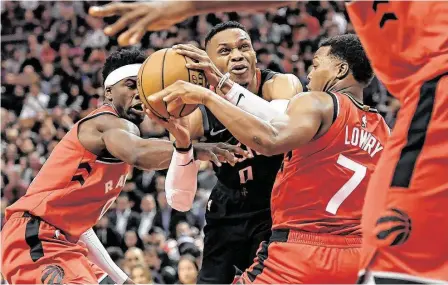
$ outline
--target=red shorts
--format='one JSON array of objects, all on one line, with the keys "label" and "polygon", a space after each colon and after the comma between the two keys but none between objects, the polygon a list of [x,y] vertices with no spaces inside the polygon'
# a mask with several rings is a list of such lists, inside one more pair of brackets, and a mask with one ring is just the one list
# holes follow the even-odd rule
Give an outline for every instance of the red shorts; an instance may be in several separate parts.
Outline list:
[{"label": "red shorts", "polygon": [[368,186],[362,218],[363,240],[359,283],[370,282],[382,283],[416,282],[431,283],[448,280],[448,74],[420,84],[420,88],[415,88],[415,93],[409,94],[402,106],[394,129]]},{"label": "red shorts", "polygon": [[243,273],[238,283],[249,284],[287,284],[310,283],[354,283],[357,278],[357,274],[359,267],[359,260],[361,245],[361,238],[309,233],[297,231],[281,230],[274,230],[270,239],[269,243],[263,242],[258,251],[253,265]]},{"label": "red shorts", "polygon": [[57,229],[38,218],[22,212],[20,213],[14,213],[5,224],[1,233],[1,256],[2,274],[9,284],[98,284],[98,280],[96,274],[100,277],[105,274],[87,259],[87,249],[78,244],[68,241],[64,234]]}]

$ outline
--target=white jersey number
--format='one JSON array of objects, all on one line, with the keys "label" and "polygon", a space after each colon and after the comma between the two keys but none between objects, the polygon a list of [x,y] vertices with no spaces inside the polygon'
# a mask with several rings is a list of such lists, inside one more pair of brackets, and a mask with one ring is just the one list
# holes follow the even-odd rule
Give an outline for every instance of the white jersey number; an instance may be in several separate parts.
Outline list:
[{"label": "white jersey number", "polygon": [[111,198],[107,201],[103,207],[99,217],[98,220],[98,222],[107,211],[116,199],[118,197],[113,197]]},{"label": "white jersey number", "polygon": [[353,176],[340,188],[330,200],[326,207],[326,211],[330,213],[335,215],[337,213],[338,209],[341,205],[355,189],[362,181],[366,177],[367,168],[364,166],[346,157],[341,154],[338,158],[337,163],[342,166],[351,170],[354,172]]},{"label": "white jersey number", "polygon": [[244,184],[248,182],[246,181],[253,180],[253,177],[252,166],[247,166],[249,167],[244,168],[239,171],[240,181],[241,184]]}]

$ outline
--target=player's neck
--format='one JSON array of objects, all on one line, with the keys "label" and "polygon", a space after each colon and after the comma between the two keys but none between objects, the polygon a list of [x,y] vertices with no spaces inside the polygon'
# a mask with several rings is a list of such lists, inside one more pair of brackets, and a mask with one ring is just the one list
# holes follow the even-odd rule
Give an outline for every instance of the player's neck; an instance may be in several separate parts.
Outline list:
[{"label": "player's neck", "polygon": [[257,73],[256,71],[252,79],[247,86],[245,86],[246,89],[255,94],[258,94],[258,79],[257,74],[258,70],[257,68]]},{"label": "player's neck", "polygon": [[349,95],[361,103],[363,103],[363,90],[364,88],[358,84],[336,84],[332,87],[331,87],[329,91],[347,94]]}]

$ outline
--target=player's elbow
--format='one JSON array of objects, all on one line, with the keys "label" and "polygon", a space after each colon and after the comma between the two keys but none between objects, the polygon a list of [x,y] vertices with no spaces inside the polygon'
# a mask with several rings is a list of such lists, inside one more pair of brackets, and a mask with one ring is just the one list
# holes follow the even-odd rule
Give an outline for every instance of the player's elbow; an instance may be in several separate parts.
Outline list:
[{"label": "player's elbow", "polygon": [[273,156],[278,154],[278,151],[276,151],[276,147],[275,144],[269,143],[270,144],[266,144],[261,150],[257,151],[263,155],[268,157]]},{"label": "player's elbow", "polygon": [[276,133],[272,131],[269,134],[265,133],[258,135],[254,135],[253,137],[253,141],[255,145],[254,150],[265,156],[272,156],[276,154],[276,145],[277,137]]}]

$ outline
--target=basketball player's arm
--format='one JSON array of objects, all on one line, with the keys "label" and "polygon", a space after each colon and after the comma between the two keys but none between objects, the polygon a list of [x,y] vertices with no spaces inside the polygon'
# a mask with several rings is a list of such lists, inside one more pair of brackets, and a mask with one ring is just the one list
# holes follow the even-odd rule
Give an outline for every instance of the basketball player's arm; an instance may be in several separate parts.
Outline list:
[{"label": "basketball player's arm", "polygon": [[153,1],[145,3],[113,3],[102,6],[94,6],[89,9],[89,15],[103,18],[115,15],[121,15],[120,19],[113,24],[103,29],[106,35],[111,36],[116,34],[127,27],[130,27],[117,38],[120,45],[127,45],[136,44],[143,36],[148,31],[157,31],[166,29],[193,16],[201,14],[221,12],[244,11],[264,10],[268,8],[286,6],[289,2],[273,1],[177,1]]},{"label": "basketball player's arm", "polygon": [[81,235],[80,240],[85,243],[89,251],[88,258],[90,260],[108,274],[116,284],[135,284],[113,261],[92,228],[91,228],[85,232]]},{"label": "basketball player's arm", "polygon": [[217,118],[234,136],[239,141],[254,150],[268,156],[285,153],[308,143],[316,136],[323,122],[324,113],[329,111],[329,107],[326,101],[321,98],[324,96],[317,96],[313,93],[309,92],[307,93],[302,93],[293,98],[284,114],[273,119],[269,122],[260,119],[236,107],[220,97],[212,94],[204,99],[204,103]]},{"label": "basketball player's arm", "polygon": [[245,111],[250,113],[263,120],[270,121],[274,118],[283,114],[284,114],[291,98],[302,91],[302,86],[300,81],[295,75],[289,74],[277,74],[263,85],[263,98],[254,94],[245,88],[231,81],[230,79],[225,82],[220,91],[225,94],[224,96],[229,102]]},{"label": "basketball player's arm", "polygon": [[[173,153],[173,143],[167,140],[157,139],[143,139],[133,133],[123,129],[115,128],[107,131],[102,134],[102,140],[107,150],[115,157],[142,170],[159,170],[168,168],[170,163],[171,157]],[[183,147],[188,147],[188,145],[184,145]]]}]

